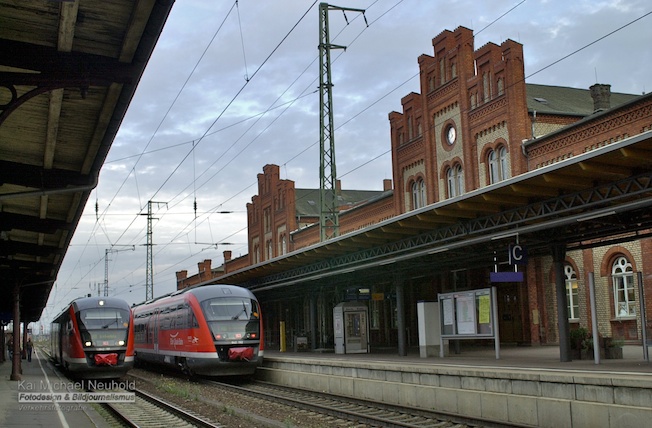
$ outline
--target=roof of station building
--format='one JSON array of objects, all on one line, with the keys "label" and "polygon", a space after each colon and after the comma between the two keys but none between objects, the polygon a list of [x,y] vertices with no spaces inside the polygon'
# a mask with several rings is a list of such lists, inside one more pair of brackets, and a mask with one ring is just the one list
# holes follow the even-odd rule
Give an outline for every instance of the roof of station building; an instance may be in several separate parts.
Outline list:
[{"label": "roof of station building", "polygon": [[[568,87],[533,84],[528,83],[526,86],[526,92],[528,111],[532,112],[535,111],[539,114],[565,115],[585,117],[594,113],[594,104],[589,89],[581,89]],[[612,92],[610,98],[611,108],[616,107],[632,100],[636,99],[639,95]]]}]

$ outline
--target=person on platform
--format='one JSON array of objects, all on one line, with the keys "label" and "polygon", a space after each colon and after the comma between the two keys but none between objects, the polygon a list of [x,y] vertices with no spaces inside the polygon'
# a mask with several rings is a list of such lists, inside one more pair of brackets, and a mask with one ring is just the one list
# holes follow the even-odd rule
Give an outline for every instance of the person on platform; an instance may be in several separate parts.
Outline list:
[{"label": "person on platform", "polygon": [[27,343],[26,341],[25,349],[27,356],[27,361],[30,362],[31,362],[32,356],[33,344],[30,337],[29,339],[28,337]]},{"label": "person on platform", "polygon": [[7,347],[9,359],[11,362],[13,358],[13,337],[10,335],[8,335],[7,338]]}]

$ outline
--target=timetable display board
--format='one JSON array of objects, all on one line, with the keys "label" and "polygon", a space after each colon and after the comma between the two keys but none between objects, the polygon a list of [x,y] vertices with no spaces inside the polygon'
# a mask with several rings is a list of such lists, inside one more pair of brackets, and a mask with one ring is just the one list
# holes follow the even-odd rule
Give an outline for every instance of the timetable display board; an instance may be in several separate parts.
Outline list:
[{"label": "timetable display board", "polygon": [[448,293],[438,295],[438,299],[440,307],[441,321],[441,333],[442,337],[451,338],[475,338],[479,337],[492,338],[495,336],[494,317],[494,301],[491,288]]}]

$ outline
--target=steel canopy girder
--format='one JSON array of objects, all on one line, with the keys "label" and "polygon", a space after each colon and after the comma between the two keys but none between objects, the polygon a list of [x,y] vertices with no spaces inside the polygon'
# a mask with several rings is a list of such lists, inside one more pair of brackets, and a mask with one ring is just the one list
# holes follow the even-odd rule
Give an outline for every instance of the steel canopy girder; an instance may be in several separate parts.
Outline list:
[{"label": "steel canopy girder", "polygon": [[[563,228],[564,233],[555,235],[564,236],[564,242],[575,242],[579,240],[594,239],[628,230],[633,231],[652,226],[652,214],[646,214],[652,203],[652,171],[639,175],[583,191],[552,198],[499,214],[473,219],[462,220],[455,224],[436,228],[428,232],[390,243],[327,259],[242,284],[255,289],[262,286],[292,280],[308,279],[317,274],[324,274],[330,272],[335,275],[343,269],[356,268],[363,268],[371,262],[382,263],[383,258],[400,256],[405,259],[422,256],[454,244],[456,249],[468,243],[475,245],[499,237],[502,232],[511,231],[514,236],[521,230],[527,234],[528,230],[537,231]],[[613,217],[619,212],[631,211],[637,213],[630,218],[614,222],[608,227],[604,226],[607,217]],[[594,223],[590,217],[597,215],[600,221],[600,227],[591,227]],[[624,199],[632,199],[631,207],[624,203]],[[616,203],[623,204],[614,210],[609,207]],[[637,199],[644,194],[648,194],[647,198]],[[544,240],[538,239],[542,242],[551,242],[551,239]]]},{"label": "steel canopy girder", "polygon": [[[109,86],[115,83],[122,84],[133,84],[134,65],[121,62],[115,59],[97,55],[74,52],[61,52],[55,48],[8,40],[3,40],[3,44],[0,50],[0,64],[20,70],[15,72],[0,72],[0,88],[5,88],[9,90],[11,97],[10,101],[0,105],[0,125],[15,111],[24,103],[37,96],[57,89],[70,88],[79,88],[83,99],[89,86]],[[25,87],[30,88],[19,95],[18,87]]]}]

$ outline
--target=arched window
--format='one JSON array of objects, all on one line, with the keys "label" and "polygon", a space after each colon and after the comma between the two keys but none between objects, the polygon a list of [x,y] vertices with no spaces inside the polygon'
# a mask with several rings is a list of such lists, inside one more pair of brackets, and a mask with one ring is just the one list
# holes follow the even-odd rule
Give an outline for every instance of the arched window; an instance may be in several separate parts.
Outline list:
[{"label": "arched window", "polygon": [[424,180],[420,179],[412,183],[412,209],[420,208],[426,205],[425,190],[425,185]]},{"label": "arched window", "polygon": [[268,240],[267,242],[266,249],[266,260],[273,258],[273,249],[272,240]]},{"label": "arched window", "polygon": [[442,85],[446,82],[445,67],[445,61],[443,57],[441,60],[440,58],[439,64],[440,72],[439,70],[440,78],[440,85]]},{"label": "arched window", "polygon": [[426,197],[426,191],[425,184],[424,180],[419,180],[420,185],[419,186],[419,192],[421,204],[421,207],[425,206],[427,204]]},{"label": "arched window", "polygon": [[500,179],[497,157],[496,151],[490,150],[488,154],[489,176],[491,185],[492,184],[497,182],[501,180]]},{"label": "arched window", "polygon": [[286,236],[284,233],[281,238],[281,255],[283,255],[287,253],[287,241]]},{"label": "arched window", "polygon": [[484,74],[483,72],[483,102],[488,102],[491,98],[491,81],[490,74],[489,72],[485,72]]},{"label": "arched window", "polygon": [[264,210],[264,230],[265,232],[269,232],[271,229],[271,215],[270,210],[271,209],[267,208],[265,209]]},{"label": "arched window", "polygon": [[575,320],[579,319],[579,309],[578,286],[577,276],[576,273],[571,265],[566,264],[564,267],[565,278],[567,299],[568,307],[568,318]]},{"label": "arched window", "polygon": [[621,256],[614,261],[612,268],[612,276],[614,295],[615,314],[616,318],[627,317],[632,317],[636,316],[636,302],[633,271],[631,263],[625,257]]},{"label": "arched window", "polygon": [[457,164],[447,170],[447,181],[448,197],[450,198],[458,196],[464,193],[464,182],[463,173],[461,165]]},{"label": "arched window", "polygon": [[501,147],[496,151],[492,150],[488,153],[489,177],[492,184],[503,180],[509,177],[509,173],[507,163],[507,153],[505,147]]},{"label": "arched window", "polygon": [[499,162],[501,174],[503,180],[509,178],[510,176],[509,172],[508,163],[507,152],[505,147],[500,147],[498,151],[499,157]]}]

